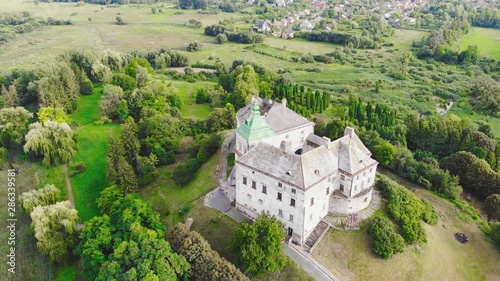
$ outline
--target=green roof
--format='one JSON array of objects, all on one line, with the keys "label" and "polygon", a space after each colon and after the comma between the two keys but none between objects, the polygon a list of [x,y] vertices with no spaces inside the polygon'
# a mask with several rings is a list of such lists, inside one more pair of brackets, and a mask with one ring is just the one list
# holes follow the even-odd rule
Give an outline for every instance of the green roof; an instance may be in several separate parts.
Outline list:
[{"label": "green roof", "polygon": [[253,106],[253,113],[250,119],[248,119],[237,128],[236,131],[238,133],[246,139],[246,140],[251,141],[273,136],[275,135],[271,128],[267,123],[264,116],[260,116],[260,109],[258,101],[256,100]]}]

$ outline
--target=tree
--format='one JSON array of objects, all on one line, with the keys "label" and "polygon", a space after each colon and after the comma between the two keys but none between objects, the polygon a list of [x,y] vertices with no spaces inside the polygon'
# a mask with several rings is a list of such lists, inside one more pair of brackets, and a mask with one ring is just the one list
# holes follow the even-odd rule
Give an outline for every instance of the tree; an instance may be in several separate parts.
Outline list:
[{"label": "tree", "polygon": [[195,52],[201,50],[201,44],[197,42],[192,42],[188,44],[187,49],[188,52]]},{"label": "tree", "polygon": [[35,207],[30,215],[32,220],[32,227],[34,235],[37,240],[37,247],[41,253],[48,255],[52,263],[66,263],[72,255],[72,251],[78,242],[78,238],[76,230],[76,226],[79,222],[79,217],[77,212],[69,201],[63,201],[52,205]]},{"label": "tree", "polygon": [[100,196],[97,200],[98,207],[102,214],[103,213],[109,213],[113,204],[120,199],[125,196],[124,189],[117,185],[113,185],[108,187],[106,187],[102,192],[101,190]]},{"label": "tree", "polygon": [[80,243],[74,252],[80,256],[83,269],[83,274],[86,280],[187,280],[189,276],[190,266],[185,258],[173,252],[169,244],[165,239],[165,229],[159,218],[159,214],[153,211],[150,205],[134,194],[130,194],[114,202],[108,214],[95,217],[88,222],[80,235]]},{"label": "tree", "polygon": [[5,108],[11,107],[15,107],[20,105],[20,101],[19,97],[17,93],[16,86],[13,84],[6,88],[6,87],[2,85],[0,93],[2,98],[3,98]]},{"label": "tree", "polygon": [[224,108],[215,108],[212,112],[208,117],[206,121],[207,131],[214,133],[228,129],[232,129],[236,127],[236,114],[233,105],[228,103]]},{"label": "tree", "polygon": [[228,40],[227,36],[225,35],[227,34],[221,33],[216,36],[215,40],[217,44],[223,44],[227,42]]},{"label": "tree", "polygon": [[118,25],[126,25],[127,23],[121,16],[117,16],[116,19],[115,23]]},{"label": "tree", "polygon": [[492,220],[490,219],[495,219],[500,220],[500,194],[493,194],[489,196],[485,200],[484,204],[484,208],[486,212],[488,215],[488,221]]},{"label": "tree", "polygon": [[236,77],[233,95],[232,99],[232,103],[234,107],[239,109],[249,103],[252,96],[258,96],[259,92],[259,88],[258,77],[253,68],[252,65],[246,65],[242,68],[238,67],[234,70],[242,72],[238,75]]},{"label": "tree", "polygon": [[189,231],[185,225],[178,223],[174,228],[169,236],[172,247],[177,253],[185,257],[187,261],[191,264],[192,272],[192,280],[239,280],[243,281],[250,280],[232,264],[223,258],[215,251],[211,249],[210,244],[198,233],[194,231]]},{"label": "tree", "polygon": [[74,133],[73,131],[67,123],[59,123],[52,121],[47,121],[42,124],[38,122],[34,123],[29,126],[29,131],[25,138],[26,142],[24,149],[25,152],[33,152],[37,154],[43,155],[43,165],[47,166],[54,165],[67,164],[72,160],[76,153],[76,145]]},{"label": "tree", "polygon": [[140,149],[140,142],[138,138],[138,127],[133,118],[129,116],[126,122],[122,127],[121,142],[123,146],[123,154],[126,160],[132,167],[136,173],[138,170],[138,160]]},{"label": "tree", "polygon": [[8,108],[0,109],[0,144],[6,148],[14,146],[21,144],[25,135],[28,130],[28,125],[29,121],[34,115],[22,107],[19,107],[13,108]]},{"label": "tree", "polygon": [[101,116],[104,116],[111,119],[115,119],[119,116],[118,112],[120,104],[123,100],[124,94],[122,88],[114,85],[106,84],[103,90],[104,96],[100,99],[99,107],[101,112]]},{"label": "tree", "polygon": [[136,191],[138,187],[137,177],[131,165],[126,161],[123,145],[119,139],[115,139],[111,131],[110,130],[108,138],[109,140],[109,145],[106,158],[106,174],[107,178],[110,183],[115,183],[122,187],[125,193],[131,193]]},{"label": "tree", "polygon": [[390,143],[386,141],[382,142],[384,143],[375,146],[374,149],[374,158],[382,164],[382,165],[387,166],[392,160],[395,156],[397,151],[396,147]]},{"label": "tree", "polygon": [[202,24],[201,21],[199,21],[195,19],[190,19],[189,22],[189,26],[195,28],[201,28]]},{"label": "tree", "polygon": [[236,264],[242,268],[244,273],[254,274],[256,276],[261,276],[267,273],[275,271],[280,271],[286,264],[286,262],[281,245],[281,241],[285,236],[281,222],[274,217],[266,213],[262,213],[257,218],[254,224],[242,223],[234,235],[230,245],[231,250],[237,254]]},{"label": "tree", "polygon": [[45,206],[49,205],[54,204],[60,199],[60,192],[58,188],[51,184],[46,184],[43,188],[39,189],[33,189],[27,192],[22,193],[19,197],[20,203],[21,201],[21,206],[24,212],[29,215],[35,207],[40,206]]},{"label": "tree", "polygon": [[43,107],[45,108],[40,108],[37,114],[39,122],[43,123],[47,121],[53,121],[58,123],[62,123],[64,122],[70,124],[71,120],[66,114],[62,108]]}]

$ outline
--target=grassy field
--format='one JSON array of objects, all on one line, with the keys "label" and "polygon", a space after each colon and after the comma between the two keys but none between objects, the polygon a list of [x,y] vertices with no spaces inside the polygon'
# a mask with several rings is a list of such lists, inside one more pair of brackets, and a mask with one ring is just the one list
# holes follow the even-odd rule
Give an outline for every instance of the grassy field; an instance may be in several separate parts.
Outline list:
[{"label": "grassy field", "polygon": [[477,45],[482,56],[490,57],[496,59],[500,59],[500,30],[492,28],[483,28],[475,27],[470,29],[469,33],[463,36],[460,45],[461,50],[465,49],[470,45]]},{"label": "grassy field", "polygon": [[199,88],[204,88],[206,89],[214,87],[215,83],[209,82],[203,82],[191,83],[183,81],[171,81],[172,83],[177,89],[183,103],[183,107],[180,109],[181,113],[184,118],[189,118],[206,119],[211,112],[210,104],[196,104],[196,94]]},{"label": "grassy field", "polygon": [[[451,203],[425,190],[418,188],[415,193],[433,205],[439,216],[438,224],[434,226],[425,225],[428,240],[427,244],[407,247],[404,252],[393,257],[389,260],[384,260],[377,257],[371,252],[371,240],[366,232],[367,221],[363,222],[360,231],[339,232],[330,230],[315,251],[314,256],[342,280],[457,280],[500,280],[500,254],[488,238],[479,229],[476,224],[461,219],[463,213]],[[454,232],[465,232],[469,238],[469,243],[461,244],[454,239]],[[406,181],[399,179],[400,183],[408,185]],[[414,188],[414,184],[409,187]]]},{"label": "grassy field", "polygon": [[93,122],[99,119],[99,114],[98,104],[101,97],[102,87],[97,87],[92,95],[88,96],[81,96],[78,109],[69,116],[78,123],[80,127],[77,130],[78,147],[76,155],[72,162],[77,163],[84,162],[87,167],[85,171],[72,177],[71,178],[76,208],[79,212],[82,222],[84,222],[99,214],[96,201],[100,194],[107,184],[105,177],[106,161],[105,157],[108,144],[108,132],[111,130],[117,138],[119,137],[120,129],[120,125],[112,123],[103,125],[97,125]]}]

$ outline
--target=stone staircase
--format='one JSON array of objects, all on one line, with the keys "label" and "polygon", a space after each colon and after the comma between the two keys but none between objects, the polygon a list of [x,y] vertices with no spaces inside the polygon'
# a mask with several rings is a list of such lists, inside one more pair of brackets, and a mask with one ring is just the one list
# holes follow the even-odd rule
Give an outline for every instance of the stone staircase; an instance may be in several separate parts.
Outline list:
[{"label": "stone staircase", "polygon": [[322,220],[321,220],[307,239],[305,243],[305,247],[312,249],[315,245],[329,228],[329,224]]}]

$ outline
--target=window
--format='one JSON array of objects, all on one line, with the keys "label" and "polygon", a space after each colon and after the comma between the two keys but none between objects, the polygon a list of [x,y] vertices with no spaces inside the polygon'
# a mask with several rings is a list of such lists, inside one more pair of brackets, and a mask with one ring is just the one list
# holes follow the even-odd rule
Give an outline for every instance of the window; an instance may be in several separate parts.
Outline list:
[{"label": "window", "polygon": [[249,194],[247,194],[247,199],[251,200],[252,198],[253,197]]},{"label": "window", "polygon": [[292,207],[295,207],[295,199],[291,199],[290,204]]},{"label": "window", "polygon": [[345,176],[343,175],[342,174],[340,178],[343,182],[345,180]]},{"label": "window", "polygon": [[344,190],[344,185],[342,184],[340,184],[340,191],[343,192]]},{"label": "window", "polygon": [[277,194],[277,200],[282,201],[282,195],[279,191]]},{"label": "window", "polygon": [[361,189],[365,188],[364,187],[364,183],[365,184],[363,180],[361,184]]},{"label": "window", "polygon": [[295,194],[296,194],[296,189],[292,188],[292,193]]},{"label": "window", "polygon": [[278,182],[278,187],[282,187],[282,183],[280,182]]},{"label": "window", "polygon": [[329,195],[330,191],[329,193],[329,187],[327,187],[326,191],[326,195]]},{"label": "window", "polygon": [[254,181],[252,181],[252,188],[255,189],[256,189],[256,182]]},{"label": "window", "polygon": [[259,199],[258,202],[260,205],[263,205],[263,200]]},{"label": "window", "polygon": [[371,182],[371,178],[368,178],[367,183],[370,183]]},{"label": "window", "polygon": [[313,214],[310,214],[309,218],[309,222],[312,222],[313,218]]},{"label": "window", "polygon": [[310,206],[313,206],[314,204],[314,197],[312,197],[310,201]]},{"label": "window", "polygon": [[292,222],[293,222],[293,215],[289,215],[289,221]]},{"label": "window", "polygon": [[262,187],[262,193],[267,194],[267,187],[268,186],[264,185]]},{"label": "window", "polygon": [[369,172],[370,170],[370,174],[373,170],[373,168],[370,168]]},{"label": "window", "polygon": [[278,211],[278,215],[279,217],[283,217],[283,212],[280,208]]},{"label": "window", "polygon": [[243,182],[241,182],[245,185],[247,185],[247,178],[245,177],[243,177]]},{"label": "window", "polygon": [[354,192],[357,192],[358,188],[358,185],[355,185],[354,190]]}]

